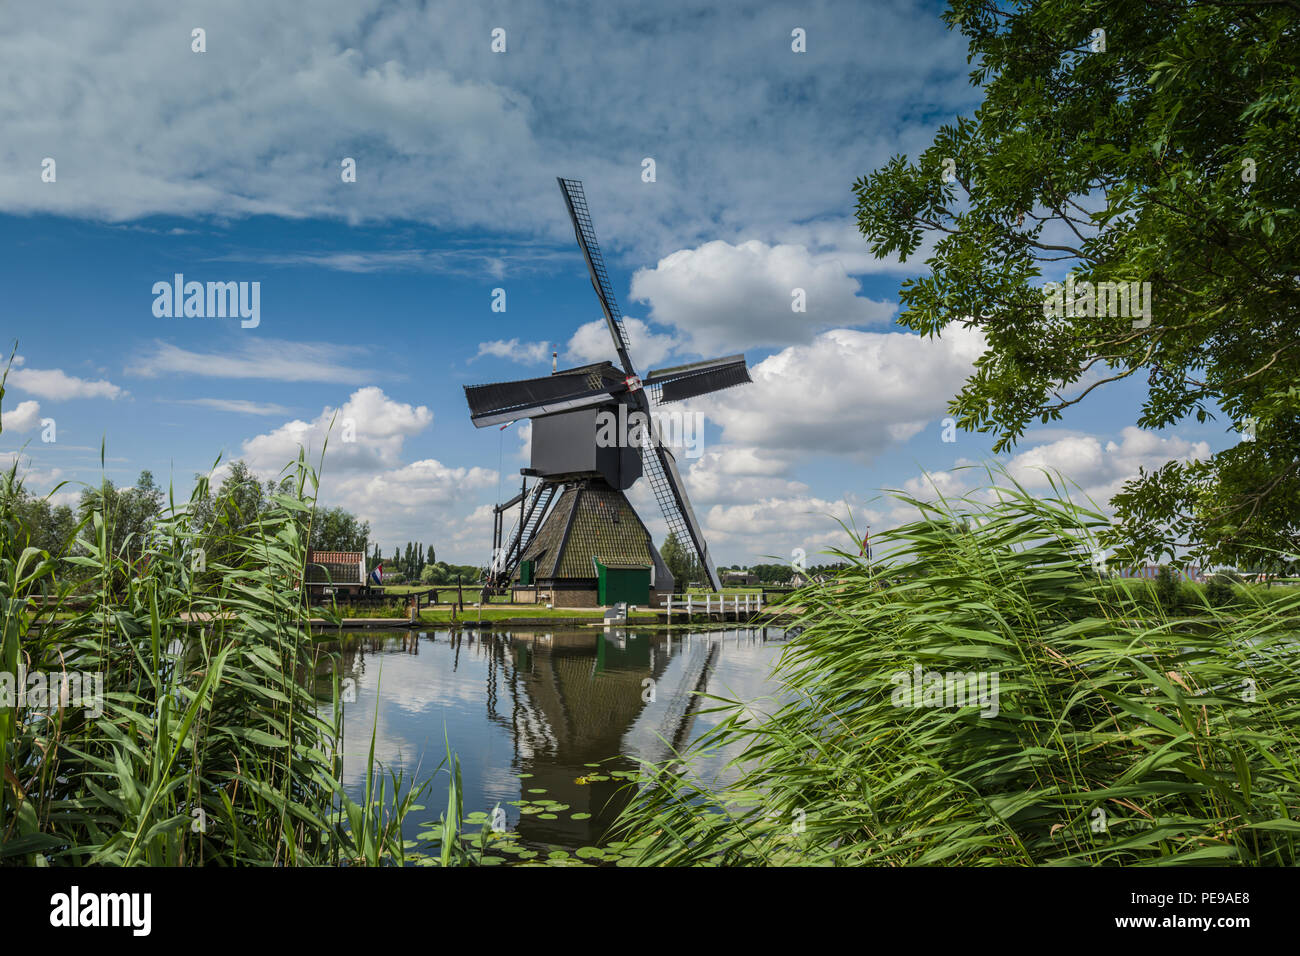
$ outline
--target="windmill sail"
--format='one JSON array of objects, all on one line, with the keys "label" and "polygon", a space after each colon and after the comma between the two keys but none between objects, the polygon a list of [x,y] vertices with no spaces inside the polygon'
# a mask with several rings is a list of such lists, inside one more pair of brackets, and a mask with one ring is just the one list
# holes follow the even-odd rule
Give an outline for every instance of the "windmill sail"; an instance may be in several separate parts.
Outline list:
[{"label": "windmill sail", "polygon": [[[677,533],[679,540],[688,541],[709,578],[710,586],[718,590],[721,585],[701,529],[689,502],[673,455],[659,440],[656,430],[651,429],[652,434],[645,437],[641,452],[644,474],[648,479],[669,531]],[[582,185],[579,181],[558,178],[573,224],[577,240],[586,260],[593,286],[599,299],[615,348],[630,385],[636,380],[636,371],[629,354],[629,343],[622,316],[602,257]],[[636,388],[629,393],[632,403],[649,418],[652,410],[644,389]]]},{"label": "windmill sail", "polygon": [[592,283],[599,299],[621,363],[629,376],[635,374],[629,355],[629,342],[620,311],[603,260],[585,198],[585,193],[580,181],[558,178],[575,230],[575,235],[587,262]]},{"label": "windmill sail", "polygon": [[643,384],[654,393],[659,403],[668,403],[702,395],[751,382],[743,354],[722,358],[703,361],[647,373]]},{"label": "windmill sail", "polygon": [[598,365],[572,370],[566,373],[525,380],[464,387],[471,412],[471,421],[478,427],[600,404],[612,400],[615,393],[626,390],[626,385],[607,362],[603,364],[608,373]]},{"label": "windmill sail", "polygon": [[675,533],[679,541],[690,542],[698,561],[709,577],[710,585],[714,590],[720,590],[721,583],[702,532],[687,496],[673,454],[658,439],[656,430],[655,438],[646,437],[641,451],[644,471],[670,533]]}]

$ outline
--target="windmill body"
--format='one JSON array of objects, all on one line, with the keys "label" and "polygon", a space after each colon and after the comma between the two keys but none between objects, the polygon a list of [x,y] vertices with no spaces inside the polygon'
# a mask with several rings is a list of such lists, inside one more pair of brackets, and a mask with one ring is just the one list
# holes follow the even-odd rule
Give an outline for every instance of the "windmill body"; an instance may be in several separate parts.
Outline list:
[{"label": "windmill body", "polygon": [[[478,428],[530,418],[533,424],[531,458],[520,494],[496,507],[493,559],[486,583],[499,592],[516,583],[549,594],[557,606],[595,606],[622,602],[652,606],[677,585],[624,492],[643,477],[649,484],[670,532],[696,557],[712,588],[720,587],[717,573],[681,480],[672,451],[663,444],[655,426],[650,397],[662,404],[705,394],[750,381],[743,355],[691,363],[638,376],[630,356],[626,331],[599,250],[580,182],[561,179],[560,184],[619,360],[559,370],[545,377],[465,387],[472,421]],[[502,535],[510,515],[516,516],[512,533]],[[643,423],[645,427],[626,428],[628,421]],[[611,421],[619,423],[610,442]]]}]

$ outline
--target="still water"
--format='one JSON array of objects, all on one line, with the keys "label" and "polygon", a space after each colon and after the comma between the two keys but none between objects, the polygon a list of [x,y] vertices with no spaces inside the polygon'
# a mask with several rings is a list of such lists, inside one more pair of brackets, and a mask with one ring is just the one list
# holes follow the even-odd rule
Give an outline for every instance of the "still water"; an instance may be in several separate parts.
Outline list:
[{"label": "still water", "polygon": [[[504,810],[508,826],[529,844],[569,847],[598,845],[629,798],[627,777],[610,773],[636,771],[638,758],[662,763],[722,720],[701,693],[743,701],[755,716],[775,709],[778,684],[770,675],[785,642],[780,628],[740,629],[679,635],[631,630],[586,629],[527,632],[391,630],[353,634],[335,646],[342,653],[344,686],[356,694],[344,714],[344,776],[349,792],[358,799],[363,795],[366,760],[374,728],[376,761],[422,780],[429,777],[450,748],[460,759],[465,813]],[[447,774],[443,772],[422,802],[427,808],[406,823],[408,839],[445,810]],[[724,751],[697,768],[702,777],[721,781],[731,754]],[[521,812],[520,802],[548,799],[565,808],[555,813]]]}]

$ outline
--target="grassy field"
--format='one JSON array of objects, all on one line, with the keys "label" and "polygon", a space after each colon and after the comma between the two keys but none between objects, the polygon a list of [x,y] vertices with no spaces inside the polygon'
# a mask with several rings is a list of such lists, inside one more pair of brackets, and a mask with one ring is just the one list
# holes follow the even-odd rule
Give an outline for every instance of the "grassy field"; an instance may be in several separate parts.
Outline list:
[{"label": "grassy field", "polygon": [[[456,585],[384,585],[385,595],[403,597],[416,592],[423,594],[432,589],[439,590],[439,600],[444,603],[456,596],[457,590]],[[479,586],[477,582],[465,582],[462,587],[463,598],[467,605],[477,602],[479,598]],[[496,604],[509,604],[513,602],[509,595],[491,595],[490,602]]]}]

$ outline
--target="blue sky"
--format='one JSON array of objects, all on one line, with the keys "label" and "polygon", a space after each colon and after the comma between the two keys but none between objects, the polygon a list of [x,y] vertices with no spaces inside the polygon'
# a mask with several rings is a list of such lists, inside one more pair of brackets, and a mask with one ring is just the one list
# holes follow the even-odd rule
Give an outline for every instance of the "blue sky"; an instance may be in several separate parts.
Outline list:
[{"label": "blue sky", "polygon": [[[718,563],[745,563],[844,542],[831,513],[883,528],[907,513],[875,495],[880,487],[924,488],[923,469],[948,491],[970,484],[953,466],[989,457],[982,435],[941,441],[944,410],[981,348],[968,334],[926,342],[893,326],[900,283],[924,265],[873,260],[854,227],[851,183],[896,153],[918,153],[941,123],[976,106],[961,38],[944,29],[935,4],[583,5],[344,2],[312,4],[139,2],[127,13],[59,1],[0,10],[0,244],[0,332],[20,353],[5,400],[0,460],[20,454],[33,491],[98,478],[101,439],[109,478],[128,485],[144,467],[185,493],[220,454],[272,475],[304,444],[317,455],[330,417],[356,421],[357,441],[330,440],[321,497],[366,517],[386,551],[410,539],[434,544],[442,559],[480,563],[490,550],[490,503],[516,490],[528,430],[471,427],[461,386],[547,373],[553,347],[567,365],[611,356],[555,177],[582,178],[640,368],[743,350],[756,381],[687,406],[706,417],[703,456],[679,462]],[[1141,467],[1219,449],[1228,439],[1221,425],[1190,425],[1157,435],[1136,431],[1141,382],[1103,388],[1054,427],[1030,432],[1006,462],[1032,483],[1035,466],[1057,467],[1101,499]],[[260,283],[260,320],[155,316],[153,285],[178,273],[188,280]],[[662,524],[639,486],[631,495],[658,537]],[[807,312],[790,311],[793,288],[806,290]],[[58,440],[43,443],[41,420],[54,419]],[[342,182],[343,158],[356,160],[356,182]],[[806,53],[791,50],[793,29],[806,31]],[[492,30],[505,29],[505,53],[492,52]],[[506,290],[506,312],[491,310],[495,288]],[[55,159],[55,182],[41,181],[44,159]],[[205,52],[194,52],[193,29],[204,29]],[[644,159],[654,159],[655,181],[643,181]]]}]

